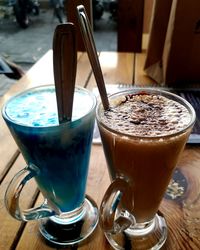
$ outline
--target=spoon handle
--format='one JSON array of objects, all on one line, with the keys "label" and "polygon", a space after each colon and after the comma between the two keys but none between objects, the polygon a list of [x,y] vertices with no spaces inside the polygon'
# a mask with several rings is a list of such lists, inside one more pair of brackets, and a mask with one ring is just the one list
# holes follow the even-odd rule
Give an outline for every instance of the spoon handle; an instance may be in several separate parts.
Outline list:
[{"label": "spoon handle", "polygon": [[59,123],[64,123],[62,122],[70,121],[72,116],[73,100],[75,84],[77,63],[76,37],[75,28],[74,23],[67,23],[65,24],[61,24],[57,26],[54,33],[53,42],[53,60],[54,76],[56,95],[57,101],[58,115]]},{"label": "spoon handle", "polygon": [[77,13],[81,31],[83,39],[88,55],[94,74],[97,84],[102,101],[103,106],[105,110],[109,109],[109,103],[106,91],[105,84],[103,77],[102,71],[100,65],[97,54],[97,52],[93,36],[91,27],[89,23],[89,20],[84,7],[83,5],[79,5],[78,7],[77,5]]}]

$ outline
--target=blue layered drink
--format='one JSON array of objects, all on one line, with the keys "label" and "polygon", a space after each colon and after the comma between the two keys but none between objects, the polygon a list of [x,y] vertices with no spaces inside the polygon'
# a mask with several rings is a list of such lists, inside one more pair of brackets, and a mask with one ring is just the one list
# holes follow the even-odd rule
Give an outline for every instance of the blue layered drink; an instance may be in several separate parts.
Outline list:
[{"label": "blue layered drink", "polygon": [[89,160],[95,113],[96,99],[88,90],[79,87],[75,88],[72,119],[70,122],[59,124],[58,119],[55,90],[54,86],[49,85],[28,90],[10,99],[3,108],[3,116],[14,138],[24,157],[28,167],[33,173],[39,188],[53,209],[58,213],[69,212],[81,206],[84,202]]}]

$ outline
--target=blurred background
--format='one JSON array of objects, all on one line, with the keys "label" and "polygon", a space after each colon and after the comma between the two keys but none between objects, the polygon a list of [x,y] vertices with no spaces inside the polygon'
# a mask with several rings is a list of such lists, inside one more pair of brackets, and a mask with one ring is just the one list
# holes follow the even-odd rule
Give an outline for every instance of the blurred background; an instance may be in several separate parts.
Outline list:
[{"label": "blurred background", "polygon": [[[64,2],[60,0],[0,0],[0,53],[1,59],[5,59],[13,62],[20,66],[25,72],[47,51],[52,48],[52,40],[55,27],[60,23],[66,22],[67,18],[66,13],[64,10]],[[116,37],[117,21],[116,15],[117,7],[117,0],[92,0],[92,7],[94,35],[97,48],[98,51],[106,50],[109,51],[115,51],[116,49],[117,35]],[[0,74],[0,95],[3,95],[15,80],[10,79],[3,74]],[[22,13],[24,8],[28,14]],[[21,6],[22,11],[19,10]]]}]

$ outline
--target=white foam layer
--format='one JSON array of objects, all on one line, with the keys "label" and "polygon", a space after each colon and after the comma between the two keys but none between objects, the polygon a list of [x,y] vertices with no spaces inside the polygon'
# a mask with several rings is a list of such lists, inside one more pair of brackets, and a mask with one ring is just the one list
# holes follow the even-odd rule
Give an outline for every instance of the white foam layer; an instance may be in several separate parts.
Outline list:
[{"label": "white foam layer", "polygon": [[[14,122],[22,124],[26,126],[35,126],[40,127],[47,126],[58,125],[57,103],[56,102],[55,89],[52,87],[47,87],[49,88],[33,89],[25,93],[14,98],[6,105],[5,112],[8,117]],[[72,120],[75,120],[80,118],[89,112],[93,105],[93,99],[85,92],[76,90],[75,89],[73,109]]]}]

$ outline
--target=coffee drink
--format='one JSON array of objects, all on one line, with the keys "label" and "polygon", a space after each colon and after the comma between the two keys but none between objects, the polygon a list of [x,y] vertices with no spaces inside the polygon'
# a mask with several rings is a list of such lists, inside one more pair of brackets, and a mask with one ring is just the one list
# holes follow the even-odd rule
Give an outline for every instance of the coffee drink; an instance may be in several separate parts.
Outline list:
[{"label": "coffee drink", "polygon": [[110,175],[112,180],[123,177],[128,180],[132,189],[132,197],[133,207],[131,212],[133,213],[137,223],[141,223],[149,221],[153,219],[157,211],[173,172],[180,154],[184,147],[191,130],[187,128],[190,123],[192,118],[190,113],[186,107],[180,103],[172,99],[162,95],[141,91],[141,92],[130,94],[122,94],[110,99],[110,109],[106,111],[100,108],[98,112],[99,127],[104,150],[108,165]]}]

